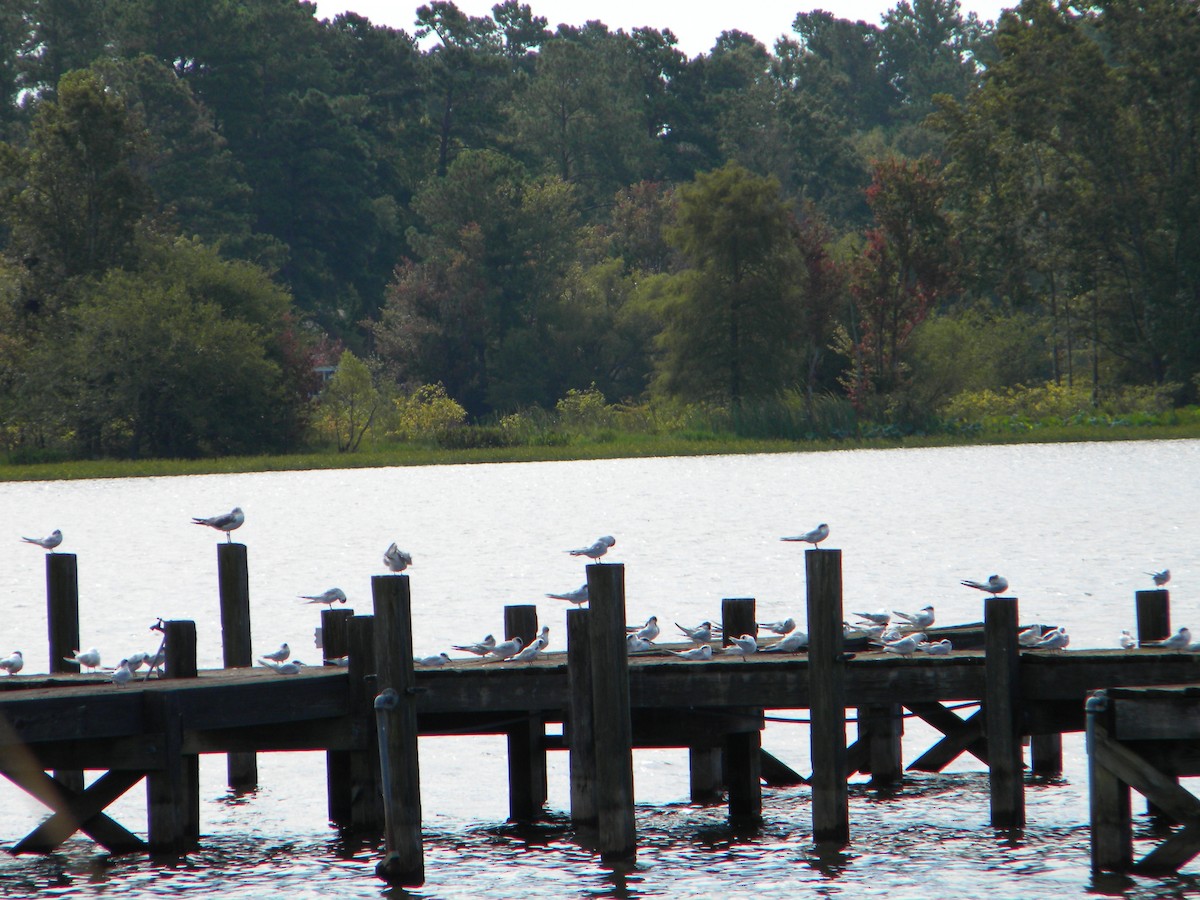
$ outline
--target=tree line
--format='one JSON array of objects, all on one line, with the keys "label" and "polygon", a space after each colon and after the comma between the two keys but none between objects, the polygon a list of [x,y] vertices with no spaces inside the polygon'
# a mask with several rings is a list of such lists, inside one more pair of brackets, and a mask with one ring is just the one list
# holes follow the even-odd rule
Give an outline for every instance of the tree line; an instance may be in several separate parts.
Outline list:
[{"label": "tree line", "polygon": [[724,32],[710,51],[688,59],[668,29],[550,26],[531,6],[507,0],[478,18],[443,0],[419,8],[412,32],[380,27],[353,13],[322,21],[300,0],[14,0],[0,10],[0,446],[16,454],[179,456],[294,450],[319,432],[320,367],[349,350],[383,394],[409,395],[434,384],[478,423],[554,404],[570,392],[593,389],[611,401],[699,404],[736,414],[766,404],[791,406],[812,419],[821,404],[844,404],[858,419],[921,428],[965,392],[1045,383],[1086,385],[1094,399],[1129,386],[1154,387],[1176,403],[1194,402],[1200,365],[1200,18],[1185,0],[1113,0],[1091,4],[1025,0],[989,24],[962,13],[957,0],[901,0],[876,25],[799,12],[791,35],[769,48],[740,31]]}]

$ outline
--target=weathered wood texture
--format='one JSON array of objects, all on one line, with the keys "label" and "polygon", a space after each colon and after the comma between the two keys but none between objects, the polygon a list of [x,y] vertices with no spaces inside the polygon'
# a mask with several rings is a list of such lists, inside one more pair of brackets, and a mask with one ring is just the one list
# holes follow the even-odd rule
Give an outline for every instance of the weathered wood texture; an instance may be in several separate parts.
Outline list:
[{"label": "weathered wood texture", "polygon": [[505,605],[504,610],[504,628],[505,640],[509,640],[518,636],[522,641],[523,646],[529,646],[538,634],[538,617],[535,605]]},{"label": "weathered wood texture", "polygon": [[570,811],[572,822],[576,825],[594,826],[597,822],[596,787],[596,752],[593,716],[592,677],[590,641],[590,611],[582,608],[566,611],[568,672],[570,697],[564,732],[569,749]]},{"label": "weathered wood texture", "polygon": [[[327,750],[326,763],[327,808],[330,821],[336,825],[345,826],[351,822],[351,797],[353,785],[350,753],[345,750]],[[349,620],[355,615],[351,609],[325,609],[321,613],[322,660],[327,664],[332,660],[340,659],[349,656]]]},{"label": "weathered wood texture", "polygon": [[[74,553],[46,553],[47,614],[49,647],[49,672],[79,672],[79,667],[66,662],[65,658],[73,657],[75,650],[85,649],[80,646],[79,603],[77,557]],[[81,770],[59,769],[54,772],[54,777],[69,793],[78,794],[84,790],[84,774]]]},{"label": "weathered wood texture", "polygon": [[988,747],[991,806],[991,823],[995,828],[1009,829],[1022,828],[1025,822],[1019,664],[1018,611],[1016,598],[992,598],[984,600],[986,693],[984,700],[984,721]]},{"label": "weathered wood texture", "polygon": [[[253,654],[251,640],[250,603],[247,548],[244,544],[227,542],[217,544],[219,597],[222,634],[223,664],[226,668],[249,667],[253,665]],[[256,755],[247,753],[230,753],[227,762],[227,783],[234,792],[245,792],[255,790],[258,779]]]},{"label": "weathered wood texture", "polygon": [[841,550],[806,550],[807,617],[810,639],[808,662],[811,733],[813,828],[813,842],[844,845],[850,840],[847,785],[848,770],[845,713],[845,664],[843,656],[843,608]]},{"label": "weathered wood texture", "polygon": [[636,855],[629,665],[625,636],[624,566],[620,564],[591,564],[586,567],[589,592],[594,731],[596,742],[596,795],[599,849],[603,858],[627,858]]},{"label": "weathered wood texture", "polygon": [[416,699],[416,680],[413,666],[410,582],[406,574],[372,576],[375,622],[375,647],[378,677],[377,692],[396,691],[398,702],[388,713],[389,725],[380,746],[380,754],[387,757],[389,778],[381,785],[388,826],[385,835],[387,854],[377,867],[377,874],[392,885],[419,886],[424,883],[424,871]]},{"label": "weathered wood texture", "polygon": [[1170,600],[1170,591],[1163,589],[1135,591],[1135,604],[1138,640],[1142,642],[1163,640],[1171,635]]},{"label": "weathered wood texture", "polygon": [[728,598],[721,601],[722,615],[721,623],[723,636],[722,641],[723,646],[729,646],[731,642],[730,637],[740,637],[746,635],[757,637],[758,631],[758,625],[756,619],[756,602],[754,598]]},{"label": "weathered wood texture", "polygon": [[378,833],[385,827],[379,771],[379,750],[373,708],[377,679],[376,655],[374,635],[376,624],[373,616],[357,615],[350,620],[348,629],[349,645],[348,677],[349,683],[349,706],[356,733],[362,738],[363,749],[355,751],[351,758],[352,787],[351,796],[351,828],[357,832]]}]

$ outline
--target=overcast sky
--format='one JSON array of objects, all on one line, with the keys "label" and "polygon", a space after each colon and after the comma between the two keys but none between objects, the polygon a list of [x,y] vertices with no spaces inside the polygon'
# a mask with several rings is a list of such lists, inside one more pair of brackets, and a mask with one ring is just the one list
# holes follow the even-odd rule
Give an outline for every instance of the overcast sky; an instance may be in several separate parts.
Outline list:
[{"label": "overcast sky", "polygon": [[[690,57],[710,51],[721,31],[735,29],[752,34],[769,48],[779,35],[791,35],[791,24],[797,12],[824,9],[841,18],[879,24],[883,14],[896,5],[896,0],[828,0],[810,5],[811,0],[738,0],[732,2],[685,0],[529,0],[534,14],[547,18],[551,29],[562,23],[578,26],[590,19],[599,19],[612,30],[623,29],[628,32],[637,27],[669,28],[678,38],[680,49]],[[348,9],[356,12],[376,23],[414,32],[415,10],[424,3],[411,0],[317,0],[318,18],[331,18]],[[964,14],[973,10],[983,19],[995,19],[1001,9],[1015,7],[1017,0],[960,0]],[[475,16],[489,15],[497,0],[456,0],[456,5],[466,13]]]}]

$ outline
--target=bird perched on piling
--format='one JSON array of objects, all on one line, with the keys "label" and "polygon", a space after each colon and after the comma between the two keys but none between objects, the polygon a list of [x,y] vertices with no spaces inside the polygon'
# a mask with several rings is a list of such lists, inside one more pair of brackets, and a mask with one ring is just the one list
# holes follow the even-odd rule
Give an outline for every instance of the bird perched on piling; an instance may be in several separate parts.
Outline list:
[{"label": "bird perched on piling", "polygon": [[991,574],[985,583],[971,580],[961,580],[961,584],[981,591],[989,593],[995,596],[1005,591],[1009,586],[1007,580],[1003,577],[996,574]]},{"label": "bird perched on piling", "polygon": [[412,564],[412,555],[404,551],[400,550],[395,542],[392,542],[385,552],[383,558],[384,563],[390,571],[397,573],[401,572],[406,568]]},{"label": "bird perched on piling", "polygon": [[333,604],[337,602],[345,604],[347,601],[347,595],[339,588],[334,587],[329,589],[318,595],[299,595],[301,599],[309,600],[309,604],[325,604],[332,608]]},{"label": "bird perched on piling", "polygon": [[110,681],[115,684],[120,685],[126,684],[133,679],[133,673],[130,668],[128,659],[122,659],[115,670],[110,674]]},{"label": "bird perched on piling", "polygon": [[896,611],[894,614],[905,621],[899,627],[903,630],[923,630],[932,625],[935,619],[934,612],[934,607],[931,605],[927,605],[916,613],[912,614]]},{"label": "bird perched on piling", "polygon": [[49,551],[51,551],[62,543],[63,537],[61,530],[55,529],[51,534],[43,538],[38,538],[22,537],[22,541],[37,545]]},{"label": "bird perched on piling", "polygon": [[195,524],[204,525],[226,533],[227,542],[231,542],[231,532],[240,527],[244,522],[244,513],[240,507],[235,507],[231,512],[209,517],[193,517],[192,522]]},{"label": "bird perched on piling", "polygon": [[829,536],[829,526],[825,523],[821,523],[814,529],[809,531],[804,534],[796,536],[782,537],[780,540],[787,542],[806,542],[812,544],[814,547]]},{"label": "bird perched on piling", "polygon": [[259,658],[279,663],[288,659],[291,652],[288,644],[284,642],[275,650],[269,653],[264,654]]},{"label": "bird perched on piling", "polygon": [[786,634],[779,640],[769,645],[759,648],[763,652],[796,652],[807,647],[809,643],[808,635],[804,632],[793,630]]},{"label": "bird perched on piling", "polygon": [[610,535],[606,535],[599,538],[589,546],[581,548],[565,551],[573,556],[584,556],[593,560],[597,560],[606,554],[611,547],[615,545],[615,538]]},{"label": "bird perched on piling", "polygon": [[710,644],[706,643],[686,651],[681,651],[667,650],[673,655],[686,660],[711,660],[713,651]]},{"label": "bird perched on piling", "polygon": [[454,645],[452,649],[473,654],[482,657],[492,651],[496,646],[496,640],[492,634],[488,634],[480,641],[473,644],[459,645]]},{"label": "bird perched on piling", "polygon": [[7,672],[10,676],[19,673],[22,669],[24,665],[23,653],[19,650],[14,650],[12,654],[4,659],[0,660],[0,668]]},{"label": "bird perched on piling", "polygon": [[796,623],[794,618],[789,617],[784,620],[770,623],[759,623],[759,627],[779,635],[786,635],[792,632],[796,628]]},{"label": "bird perched on piling", "polygon": [[63,660],[67,663],[87,668],[93,672],[100,664],[100,653],[97,648],[93,647],[85,651],[81,652],[78,650],[73,651],[73,657],[64,657]]},{"label": "bird perched on piling", "polygon": [[562,593],[547,593],[545,597],[567,601],[574,604],[579,607],[588,602],[589,598],[588,589],[588,585],[585,583],[579,588],[573,591]]},{"label": "bird perched on piling", "polygon": [[694,643],[699,644],[706,644],[712,640],[713,632],[713,627],[711,621],[705,621],[696,626],[691,628],[675,623],[677,628]]},{"label": "bird perched on piling", "polygon": [[1169,568],[1158,572],[1150,572],[1144,573],[1151,577],[1156,587],[1162,587],[1170,581],[1171,575]]},{"label": "bird perched on piling", "polygon": [[415,659],[414,661],[417,665],[425,667],[440,667],[451,661],[449,656],[444,651],[442,653]]},{"label": "bird perched on piling", "polygon": [[756,652],[758,648],[756,639],[751,635],[745,634],[738,637],[729,636],[731,644],[723,649],[726,654],[748,656]]},{"label": "bird perched on piling", "polygon": [[1190,630],[1186,627],[1180,627],[1177,632],[1164,640],[1153,642],[1142,642],[1142,647],[1157,647],[1162,649],[1177,650],[1181,651],[1188,649],[1191,644],[1191,637]]}]

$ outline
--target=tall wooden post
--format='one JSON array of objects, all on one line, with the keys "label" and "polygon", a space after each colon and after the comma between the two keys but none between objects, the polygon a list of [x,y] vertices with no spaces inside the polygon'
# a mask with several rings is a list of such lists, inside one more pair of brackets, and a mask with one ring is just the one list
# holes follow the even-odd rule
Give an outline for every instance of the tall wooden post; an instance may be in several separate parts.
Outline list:
[{"label": "tall wooden post", "polygon": [[846,740],[843,635],[843,605],[841,550],[813,548],[805,552],[807,588],[807,617],[810,639],[808,656],[810,695],[813,831],[813,842],[843,846],[849,842],[848,769]]},{"label": "tall wooden post", "polygon": [[384,820],[379,771],[379,750],[373,704],[376,693],[377,673],[375,645],[375,621],[373,616],[355,614],[348,623],[348,670],[351,713],[355,721],[355,729],[364,739],[363,749],[351,751],[351,791],[350,824],[353,831],[376,834],[383,830]]},{"label": "tall wooden post", "polygon": [[[340,826],[349,825],[351,821],[352,790],[351,753],[344,750],[326,751],[327,781],[327,806],[330,822]],[[332,660],[341,659],[349,655],[349,621],[354,614],[350,609],[326,609],[321,612],[322,646],[323,661],[327,664]]]},{"label": "tall wooden post", "polygon": [[376,874],[391,885],[420,886],[425,880],[421,826],[422,818],[419,777],[416,684],[413,663],[410,584],[406,574],[372,576],[372,586],[376,624],[375,643],[378,676],[377,692],[382,695],[390,689],[396,694],[395,706],[386,712],[389,726],[380,745],[380,757],[387,764],[381,770],[389,775],[382,785],[387,828],[385,833],[386,855],[376,866]]},{"label": "tall wooden post", "polygon": [[[225,668],[251,667],[253,663],[250,629],[250,616],[247,550],[245,544],[226,542],[217,544],[220,609],[222,630],[223,663]],[[229,787],[236,792],[253,791],[258,785],[256,754],[249,752],[228,753],[227,770]]]},{"label": "tall wooden post", "polygon": [[[195,846],[199,839],[199,773],[198,756],[182,754],[183,727],[179,696],[174,690],[148,692],[145,696],[146,714],[150,727],[163,735],[165,770],[146,773],[148,841],[152,853],[181,854]],[[195,623],[186,620],[164,622],[166,658],[163,680],[193,678],[197,676],[197,640]]]},{"label": "tall wooden post", "polygon": [[596,798],[601,858],[611,859],[628,858],[636,855],[636,834],[632,761],[632,729],[630,705],[628,659],[625,634],[624,564],[591,564],[586,567],[589,593],[594,729],[596,740]]},{"label": "tall wooden post", "polygon": [[722,620],[723,646],[730,646],[732,637],[739,637],[748,634],[757,638],[758,628],[756,617],[756,604],[754,598],[731,598],[722,600]]},{"label": "tall wooden post", "polygon": [[504,625],[505,639],[509,640],[515,637],[520,637],[524,646],[529,646],[538,634],[538,621],[536,605],[505,605],[504,610]]},{"label": "tall wooden post", "polygon": [[578,608],[566,611],[568,672],[570,705],[565,730],[569,750],[570,812],[572,823],[578,826],[594,826],[597,822],[596,780],[596,751],[593,715],[593,692],[589,620],[590,610]]},{"label": "tall wooden post", "polygon": [[689,751],[689,790],[690,802],[694,804],[711,804],[717,801],[724,786],[724,754],[722,746],[690,746]]},{"label": "tall wooden post", "polygon": [[[1172,635],[1170,611],[1170,592],[1165,589],[1135,591],[1135,600],[1138,644],[1163,640]],[[1168,825],[1173,823],[1173,819],[1150,800],[1146,800],[1146,812],[1160,825]]]},{"label": "tall wooden post", "polygon": [[1087,719],[1086,727],[1089,776],[1090,840],[1093,872],[1108,871],[1125,872],[1133,865],[1133,843],[1130,787],[1099,761],[1109,739],[1112,717],[1105,692],[1097,691],[1090,695],[1086,703]]},{"label": "tall wooden post", "polygon": [[1171,636],[1170,593],[1166,589],[1136,591],[1135,596],[1137,631],[1139,642],[1159,641]]},{"label": "tall wooden post", "polygon": [[990,597],[985,600],[984,619],[985,661],[985,688],[984,711],[987,740],[991,802],[991,826],[1002,829],[1022,828],[1025,824],[1021,714],[1019,698],[1020,687],[1019,680],[1018,604],[1016,598]]},{"label": "tall wooden post", "polygon": [[[77,671],[81,670],[65,662],[63,657],[73,657],[74,651],[84,649],[80,645],[79,604],[77,556],[71,553],[52,553],[46,553],[47,617],[49,645],[49,673]],[[83,792],[85,779],[83,770],[57,770],[52,773],[55,780],[77,794]]]},{"label": "tall wooden post", "polygon": [[[724,745],[730,821],[736,826],[757,825],[762,820],[761,757],[761,730],[742,731],[726,734]],[[761,711],[749,709],[748,716]]]}]

